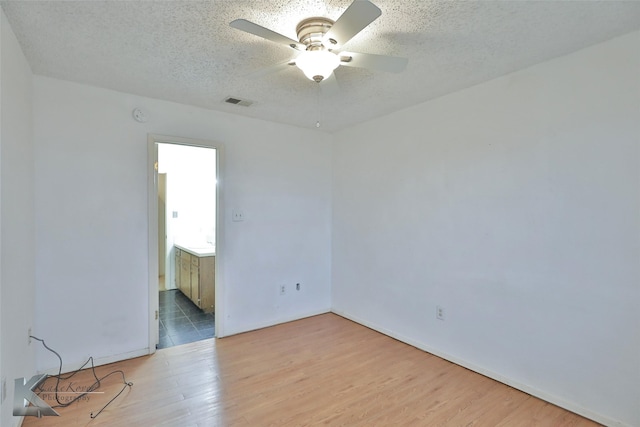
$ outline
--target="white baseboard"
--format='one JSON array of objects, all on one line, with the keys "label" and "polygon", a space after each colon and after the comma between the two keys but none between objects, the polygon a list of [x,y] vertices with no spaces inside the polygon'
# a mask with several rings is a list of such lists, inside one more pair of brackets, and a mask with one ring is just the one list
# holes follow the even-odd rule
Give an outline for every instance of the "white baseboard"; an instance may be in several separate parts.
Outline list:
[{"label": "white baseboard", "polygon": [[[310,317],[331,312],[330,308],[323,308],[323,309],[306,312],[296,315],[278,318],[272,321],[264,322],[253,324],[241,329],[231,331],[224,336],[229,336],[260,329]],[[151,354],[148,347],[137,350],[120,354],[94,359],[94,366],[99,366],[121,361]],[[63,364],[62,369],[62,373],[66,373],[74,371],[80,368],[81,363],[83,363],[87,360],[84,360],[78,364]],[[57,375],[60,367],[56,366],[39,371],[39,374]],[[217,335],[217,339],[224,337]],[[87,369],[90,365],[84,367]]]},{"label": "white baseboard", "polygon": [[632,427],[622,422],[594,412],[572,402],[567,401],[542,390],[537,389],[526,384],[513,380],[495,372],[491,371],[467,361],[445,353],[424,343],[407,337],[369,321],[357,317],[338,309],[331,309],[333,313],[400,341],[468,369],[505,384],[555,405],[609,427]]},{"label": "white baseboard", "polygon": [[[94,359],[93,363],[95,367],[142,356],[149,355],[149,348],[144,348],[142,349],[120,354],[98,358]],[[82,363],[83,363],[87,360],[84,360],[78,364],[63,364],[62,369],[62,373],[68,373],[79,369]],[[59,370],[59,366],[56,366],[40,371],[39,374],[57,375]],[[91,368],[90,364],[82,369]]]},{"label": "white baseboard", "polygon": [[217,338],[221,338],[252,331],[261,329],[285,323],[319,315],[328,313],[332,312],[330,308],[323,308],[323,309],[306,312],[299,314],[290,316],[282,317],[276,319],[271,321],[263,322],[252,324],[236,330],[232,329],[230,331],[226,331],[225,335],[221,336],[220,335],[216,335]]}]

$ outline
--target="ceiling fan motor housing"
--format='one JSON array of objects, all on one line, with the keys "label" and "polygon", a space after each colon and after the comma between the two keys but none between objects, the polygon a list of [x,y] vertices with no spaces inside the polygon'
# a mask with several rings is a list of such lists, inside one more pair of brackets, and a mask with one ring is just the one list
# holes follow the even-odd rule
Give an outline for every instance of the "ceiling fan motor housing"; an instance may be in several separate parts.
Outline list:
[{"label": "ceiling fan motor housing", "polygon": [[296,28],[297,36],[300,42],[307,46],[306,50],[331,50],[323,45],[325,34],[330,30],[334,23],[334,21],[328,18],[322,17],[310,17],[299,22]]}]

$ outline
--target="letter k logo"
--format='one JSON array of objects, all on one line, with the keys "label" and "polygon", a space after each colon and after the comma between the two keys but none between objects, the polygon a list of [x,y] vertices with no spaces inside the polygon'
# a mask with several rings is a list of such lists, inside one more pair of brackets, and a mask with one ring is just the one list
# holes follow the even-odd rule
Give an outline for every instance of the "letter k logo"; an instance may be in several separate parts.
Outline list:
[{"label": "letter k logo", "polygon": [[[26,384],[24,378],[15,379],[13,416],[36,416],[40,418],[43,416],[59,416],[59,414],[38,396],[32,391],[47,377],[46,373],[42,375],[35,375]],[[34,406],[25,406],[25,400],[31,403]]]}]

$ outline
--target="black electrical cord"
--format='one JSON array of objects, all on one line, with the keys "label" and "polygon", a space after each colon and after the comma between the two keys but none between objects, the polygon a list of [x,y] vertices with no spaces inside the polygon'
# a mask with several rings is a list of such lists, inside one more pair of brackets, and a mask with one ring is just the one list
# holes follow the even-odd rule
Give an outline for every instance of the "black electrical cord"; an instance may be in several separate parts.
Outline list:
[{"label": "black electrical cord", "polygon": [[[100,387],[101,381],[114,374],[121,373],[124,385],[121,391],[119,392],[105,405],[94,415],[92,411],[90,414],[90,418],[94,419],[124,391],[127,387],[132,387],[134,383],[126,381],[125,375],[122,370],[115,370],[100,378],[96,374],[93,357],[91,355],[88,359],[80,368],[66,375],[62,375],[63,360],[59,353],[47,346],[44,340],[34,336],[30,336],[30,338],[40,341],[45,348],[46,349],[56,355],[59,360],[59,367],[57,375],[47,375],[48,378],[55,377],[56,379],[56,383],[54,391],[55,399],[58,404],[51,408],[67,407]],[[59,398],[59,386],[61,380],[67,380],[82,371],[88,363],[91,363],[91,369],[95,382],[83,392],[68,402],[61,402]],[[39,391],[43,392],[40,384],[39,386]]]},{"label": "black electrical cord", "polygon": [[95,414],[95,417],[93,412],[90,413],[90,419],[94,419],[109,405],[119,396],[123,393],[127,386],[129,387],[133,386],[133,383],[129,382],[127,382],[124,376],[124,372],[119,370],[118,371],[114,371],[110,373],[103,377],[101,378],[104,379],[113,374],[117,373],[121,373],[122,375],[124,384],[121,390],[108,402]]}]

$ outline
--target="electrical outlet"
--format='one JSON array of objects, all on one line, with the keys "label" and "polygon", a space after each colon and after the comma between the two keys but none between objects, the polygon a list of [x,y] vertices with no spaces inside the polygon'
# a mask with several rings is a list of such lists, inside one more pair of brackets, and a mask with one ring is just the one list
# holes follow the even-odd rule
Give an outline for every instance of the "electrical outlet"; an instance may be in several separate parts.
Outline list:
[{"label": "electrical outlet", "polygon": [[284,284],[279,286],[279,291],[280,295],[285,295],[286,291],[286,284],[285,286]]},{"label": "electrical outlet", "polygon": [[30,328],[32,327],[28,328],[28,345],[30,345],[32,341],[32,337],[31,339],[32,333],[32,328]]},{"label": "electrical outlet", "polygon": [[297,283],[296,286],[296,290],[299,291],[300,291],[301,287],[300,283]]},{"label": "electrical outlet", "polygon": [[245,215],[243,210],[239,209],[233,209],[232,212],[232,221],[236,222],[240,222],[245,220]]},{"label": "electrical outlet", "polygon": [[1,382],[0,403],[4,402],[7,396],[6,380],[7,379],[3,377],[1,381]]},{"label": "electrical outlet", "polygon": [[445,320],[445,315],[444,308],[441,306],[436,306],[436,318],[439,320]]}]

